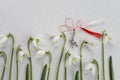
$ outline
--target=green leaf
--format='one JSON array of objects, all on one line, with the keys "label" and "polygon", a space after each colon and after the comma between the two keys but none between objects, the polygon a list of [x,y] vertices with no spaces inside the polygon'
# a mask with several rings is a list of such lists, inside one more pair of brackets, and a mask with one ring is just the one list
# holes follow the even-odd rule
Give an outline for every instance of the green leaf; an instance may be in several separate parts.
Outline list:
[{"label": "green leaf", "polygon": [[29,64],[27,64],[26,69],[26,80],[29,80]]},{"label": "green leaf", "polygon": [[41,80],[45,80],[46,76],[47,68],[47,64],[46,64],[43,69],[41,77]]},{"label": "green leaf", "polygon": [[113,65],[112,60],[112,56],[110,56],[109,59],[109,74],[110,80],[114,80],[114,76]]},{"label": "green leaf", "polygon": [[76,71],[75,78],[75,80],[79,80],[79,71]]}]

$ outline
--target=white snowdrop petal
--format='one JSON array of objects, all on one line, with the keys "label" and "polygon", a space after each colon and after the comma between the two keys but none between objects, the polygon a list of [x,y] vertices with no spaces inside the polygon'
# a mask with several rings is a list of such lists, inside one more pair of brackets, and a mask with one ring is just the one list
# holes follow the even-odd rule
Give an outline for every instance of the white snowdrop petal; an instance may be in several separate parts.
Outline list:
[{"label": "white snowdrop petal", "polygon": [[40,58],[44,56],[46,52],[44,50],[41,50],[37,51],[35,56],[36,58]]},{"label": "white snowdrop petal", "polygon": [[85,68],[86,71],[90,71],[88,70],[92,69],[93,65],[92,63],[89,63]]},{"label": "white snowdrop petal", "polygon": [[23,56],[24,57],[19,57],[19,61],[22,62],[23,61],[25,57]]},{"label": "white snowdrop petal", "polygon": [[59,34],[51,33],[53,34],[49,34],[47,35],[51,38],[53,38]]},{"label": "white snowdrop petal", "polygon": [[111,43],[109,44],[114,45],[114,43],[111,36],[106,32],[105,31],[104,40],[105,45],[106,44]]},{"label": "white snowdrop petal", "polygon": [[0,39],[0,44],[4,44],[8,39],[7,35],[6,37],[5,35],[4,37]]},{"label": "white snowdrop petal", "polygon": [[106,37],[104,40],[105,45],[106,44],[108,43],[108,39]]},{"label": "white snowdrop petal", "polygon": [[80,62],[80,57],[78,56],[72,56],[71,59],[72,59],[72,63],[76,65]]},{"label": "white snowdrop petal", "polygon": [[34,39],[32,42],[35,47],[37,46],[36,41]]},{"label": "white snowdrop petal", "polygon": [[53,43],[57,43],[60,39],[60,36],[57,36],[53,38],[52,41]]},{"label": "white snowdrop petal", "polygon": [[67,62],[67,67],[71,66],[72,65],[72,61],[70,56],[69,59],[68,57],[66,64]]},{"label": "white snowdrop petal", "polygon": [[95,66],[93,66],[91,72],[92,70],[92,75],[94,76],[96,72]]},{"label": "white snowdrop petal", "polygon": [[23,51],[19,51],[19,54],[21,57],[25,55],[25,53]]},{"label": "white snowdrop petal", "polygon": [[43,47],[44,47],[48,46],[46,40],[42,35],[37,35],[39,36],[35,36],[33,39],[33,44],[35,48],[39,50]]},{"label": "white snowdrop petal", "polygon": [[23,51],[19,51],[18,55],[19,53],[19,61],[21,62],[25,59],[26,55],[27,54]]}]

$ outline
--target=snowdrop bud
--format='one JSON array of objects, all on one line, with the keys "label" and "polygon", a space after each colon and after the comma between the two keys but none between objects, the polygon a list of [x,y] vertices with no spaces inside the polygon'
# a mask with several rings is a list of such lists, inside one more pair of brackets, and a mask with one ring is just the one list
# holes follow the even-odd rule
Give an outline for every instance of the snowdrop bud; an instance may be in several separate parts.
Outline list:
[{"label": "snowdrop bud", "polygon": [[78,56],[71,56],[72,63],[76,65],[80,62],[80,57]]},{"label": "snowdrop bud", "polygon": [[52,39],[56,36],[60,34],[50,33],[52,34],[48,34],[48,36]]},{"label": "snowdrop bud", "polygon": [[94,76],[96,71],[95,66],[93,63],[89,63],[85,68],[86,71],[91,71],[93,76]]},{"label": "snowdrop bud", "polygon": [[92,70],[93,64],[94,63],[89,63],[85,68],[86,71]]},{"label": "snowdrop bud", "polygon": [[68,57],[67,66],[71,66],[72,64],[76,65],[79,64],[80,60],[80,57],[78,56],[72,56],[71,53]]},{"label": "snowdrop bud", "polygon": [[18,53],[19,55],[19,59],[21,63],[25,58],[26,56],[26,53],[22,50],[18,52],[20,53]]},{"label": "snowdrop bud", "polygon": [[56,43],[61,39],[62,35],[58,35],[56,36],[52,39],[53,44],[54,43]]},{"label": "snowdrop bud", "polygon": [[104,34],[104,43],[107,44],[108,43],[113,44],[113,41],[110,35],[106,32]]},{"label": "snowdrop bud", "polygon": [[34,37],[32,42],[35,48],[39,50],[40,49],[42,48],[40,47],[46,46],[46,41],[43,36],[39,35],[38,35]]},{"label": "snowdrop bud", "polygon": [[34,38],[33,41],[32,41],[35,48],[38,48],[38,44],[40,44],[40,38]]},{"label": "snowdrop bud", "polygon": [[0,41],[0,45],[3,45],[8,39],[8,37],[6,36],[2,36],[4,37],[1,37]]},{"label": "snowdrop bud", "polygon": [[91,50],[93,50],[94,43],[93,43],[86,41],[84,43],[85,47],[86,46]]},{"label": "snowdrop bud", "polygon": [[40,50],[36,52],[35,58],[39,58],[43,57],[46,53],[46,51],[44,50]]},{"label": "snowdrop bud", "polygon": [[95,75],[96,71],[95,65],[93,65],[92,70],[92,75]]}]

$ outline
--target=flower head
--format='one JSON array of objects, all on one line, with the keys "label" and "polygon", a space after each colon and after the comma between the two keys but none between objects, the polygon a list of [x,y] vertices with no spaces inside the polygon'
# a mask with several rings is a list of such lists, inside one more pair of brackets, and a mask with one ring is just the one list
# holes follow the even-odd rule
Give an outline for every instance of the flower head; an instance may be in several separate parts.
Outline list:
[{"label": "flower head", "polygon": [[86,65],[85,70],[87,71],[91,71],[94,76],[96,71],[94,63],[90,62],[92,63],[88,63],[90,64]]},{"label": "flower head", "polygon": [[84,43],[84,47],[85,45],[88,49],[93,50],[93,48],[95,44],[95,42],[90,42],[85,40]]},{"label": "flower head", "polygon": [[35,48],[37,49],[41,49],[41,47],[45,46],[45,42],[46,44],[44,37],[40,35],[34,37],[32,42]]},{"label": "flower head", "polygon": [[24,50],[20,48],[19,52],[18,53],[18,57],[20,62],[22,62],[26,57],[30,57],[31,56],[27,53],[23,51]]},{"label": "flower head", "polygon": [[38,50],[36,53],[35,57],[37,58],[41,58],[41,57],[45,56],[45,55],[47,51],[42,49],[43,50]]},{"label": "flower head", "polygon": [[104,41],[105,43],[109,43],[112,44],[113,42],[112,43],[112,38],[105,30],[103,35]]},{"label": "flower head", "polygon": [[73,64],[77,65],[79,63],[80,59],[80,57],[78,56],[74,56],[69,53],[66,53],[66,58],[67,62],[66,60],[66,66],[71,66]]},{"label": "flower head", "polygon": [[2,48],[3,46],[3,45],[8,39],[8,35],[0,35],[0,44]]},{"label": "flower head", "polygon": [[62,34],[52,34],[48,36],[53,40],[51,41],[55,44],[59,42],[62,37]]},{"label": "flower head", "polygon": [[52,42],[55,47],[59,44],[59,42],[62,38],[62,34],[50,34],[49,37],[51,38]]}]

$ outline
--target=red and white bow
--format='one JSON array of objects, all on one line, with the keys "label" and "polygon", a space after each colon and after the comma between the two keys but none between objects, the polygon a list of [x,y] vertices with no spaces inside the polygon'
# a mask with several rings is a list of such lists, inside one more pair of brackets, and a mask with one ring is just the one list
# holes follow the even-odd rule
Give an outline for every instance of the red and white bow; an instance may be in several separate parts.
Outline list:
[{"label": "red and white bow", "polygon": [[92,31],[86,28],[88,26],[96,24],[95,23],[95,21],[91,22],[91,23],[86,25],[82,23],[84,22],[81,20],[79,20],[75,26],[73,23],[73,19],[71,18],[65,18],[65,23],[64,24],[60,26],[60,30],[63,32],[74,31],[79,28],[86,32],[87,33],[98,38],[101,38],[102,36],[102,34],[97,32]]}]

